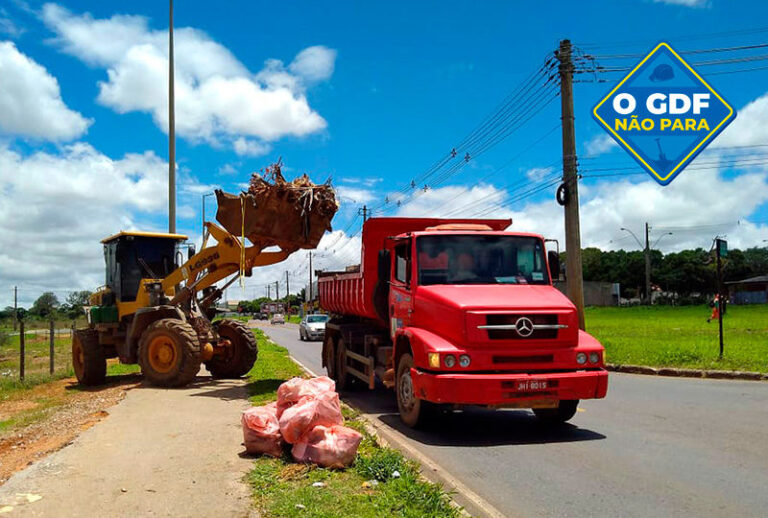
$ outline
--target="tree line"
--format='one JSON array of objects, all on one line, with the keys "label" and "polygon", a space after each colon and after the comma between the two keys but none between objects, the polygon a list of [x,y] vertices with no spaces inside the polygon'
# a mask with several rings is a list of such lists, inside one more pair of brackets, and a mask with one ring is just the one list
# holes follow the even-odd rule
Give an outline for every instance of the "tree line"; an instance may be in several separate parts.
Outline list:
[{"label": "tree line", "polygon": [[[686,250],[665,254],[657,250],[651,250],[651,284],[670,296],[675,296],[677,303],[699,303],[715,294],[717,287],[717,270],[714,252],[698,248],[694,250]],[[620,283],[623,298],[641,297],[645,295],[645,260],[643,251],[603,251],[597,248],[587,248],[582,250],[582,263],[584,280]],[[725,282],[742,280],[748,278],[768,274],[768,247],[753,247],[745,250],[731,249],[723,261],[723,277]],[[565,261],[565,252],[560,255]]]}]

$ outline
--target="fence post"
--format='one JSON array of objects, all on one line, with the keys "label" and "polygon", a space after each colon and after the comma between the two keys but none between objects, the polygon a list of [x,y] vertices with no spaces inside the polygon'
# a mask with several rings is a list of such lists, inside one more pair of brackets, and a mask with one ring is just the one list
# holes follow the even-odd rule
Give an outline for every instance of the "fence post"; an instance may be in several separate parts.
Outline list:
[{"label": "fence post", "polygon": [[19,368],[20,380],[23,381],[25,377],[25,324],[22,319],[19,323],[19,329],[20,333],[19,337],[20,341],[20,364]]},{"label": "fence post", "polygon": [[55,334],[55,321],[52,319],[50,322],[50,331],[49,336],[50,334],[49,349],[49,373],[53,376],[54,370],[54,366]]}]

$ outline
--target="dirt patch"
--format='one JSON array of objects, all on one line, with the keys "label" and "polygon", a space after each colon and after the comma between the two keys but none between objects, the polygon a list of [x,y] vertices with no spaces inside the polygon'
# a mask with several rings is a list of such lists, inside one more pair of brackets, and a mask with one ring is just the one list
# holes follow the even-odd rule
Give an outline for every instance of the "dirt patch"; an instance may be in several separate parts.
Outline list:
[{"label": "dirt patch", "polygon": [[[0,419],[4,420],[11,419],[18,420],[19,424],[0,434],[0,485],[4,484],[13,473],[22,469],[37,460],[71,443],[78,435],[109,415],[107,409],[121,400],[125,395],[126,391],[138,385],[141,379],[138,375],[118,376],[108,384],[98,388],[83,390],[78,388],[76,380],[70,378],[37,386],[12,399],[0,403]],[[25,420],[30,420],[30,424],[24,425]]]}]

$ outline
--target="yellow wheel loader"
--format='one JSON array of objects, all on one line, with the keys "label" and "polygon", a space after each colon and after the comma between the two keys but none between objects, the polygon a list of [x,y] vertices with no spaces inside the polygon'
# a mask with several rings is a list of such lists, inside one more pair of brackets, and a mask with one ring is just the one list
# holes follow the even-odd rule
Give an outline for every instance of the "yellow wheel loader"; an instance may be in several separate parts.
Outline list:
[{"label": "yellow wheel loader", "polygon": [[[190,249],[188,261],[178,266],[179,245],[188,238],[184,235],[142,232],[121,232],[103,240],[106,268],[106,285],[92,295],[88,312],[89,328],[75,331],[72,347],[73,365],[78,381],[85,385],[101,384],[105,381],[107,359],[117,357],[121,363],[140,365],[144,377],[152,384],[171,387],[186,385],[194,379],[202,362],[214,377],[227,378],[244,376],[251,368],[258,356],[257,342],[251,331],[240,321],[226,319],[212,322],[216,302],[226,287],[239,278],[237,272],[250,276],[253,267],[270,265],[285,260],[294,249],[264,252],[262,245],[250,246],[214,223],[205,222],[208,235],[217,240],[217,245],[204,247],[198,254]],[[220,289],[213,284],[231,276],[231,280]]]}]

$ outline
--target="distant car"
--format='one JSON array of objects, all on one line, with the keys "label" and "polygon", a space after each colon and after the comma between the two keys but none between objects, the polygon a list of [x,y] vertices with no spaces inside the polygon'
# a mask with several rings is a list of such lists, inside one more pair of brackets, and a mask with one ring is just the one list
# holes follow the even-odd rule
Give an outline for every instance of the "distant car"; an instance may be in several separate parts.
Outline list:
[{"label": "distant car", "polygon": [[277,313],[272,316],[270,323],[273,324],[285,324],[285,318],[283,314]]},{"label": "distant car", "polygon": [[256,314],[256,318],[259,320],[269,320],[269,314],[265,312],[261,312]]},{"label": "distant car", "polygon": [[300,323],[299,330],[299,337],[301,341],[310,340],[322,340],[324,337],[326,323],[329,319],[328,315],[318,314],[311,314],[304,317]]}]

